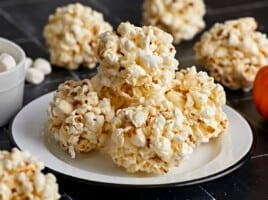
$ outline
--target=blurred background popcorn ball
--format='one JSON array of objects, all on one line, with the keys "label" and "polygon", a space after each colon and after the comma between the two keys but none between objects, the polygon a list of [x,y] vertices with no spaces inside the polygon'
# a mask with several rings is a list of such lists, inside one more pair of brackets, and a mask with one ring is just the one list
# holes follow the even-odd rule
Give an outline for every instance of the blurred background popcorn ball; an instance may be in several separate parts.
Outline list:
[{"label": "blurred background popcorn ball", "polygon": [[107,32],[101,35],[99,45],[96,51],[97,56],[100,64],[98,68],[98,72],[92,80],[94,87],[100,96],[110,98],[112,103],[116,108],[125,107],[131,103],[136,102],[142,102],[146,98],[162,92],[167,88],[171,86],[172,79],[175,77],[175,71],[178,66],[178,61],[174,58],[176,52],[174,47],[172,44],[172,36],[156,27],[147,26],[141,27],[137,27],[127,22],[119,25],[116,32]]},{"label": "blurred background popcorn ball", "polygon": [[61,198],[58,191],[58,185],[56,179],[54,175],[50,173],[46,174],[42,173],[44,167],[42,163],[38,161],[29,153],[25,151],[21,151],[16,148],[12,148],[11,152],[5,151],[0,151],[0,199],[4,200],[19,199],[23,200],[26,199],[37,199],[56,200]]},{"label": "blurred background popcorn ball", "polygon": [[86,79],[81,81],[67,81],[59,85],[54,97],[49,106],[48,113],[48,128],[49,132],[55,140],[59,142],[62,148],[70,153],[71,157],[75,158],[77,152],[88,152],[97,148],[103,147],[109,135],[109,123],[114,116],[114,111],[110,104],[110,100],[106,98],[100,99],[98,95],[94,90],[91,84],[90,80]]},{"label": "blurred background popcorn ball", "polygon": [[145,0],[143,4],[143,23],[146,25],[152,25],[156,26],[173,35],[175,44],[179,43],[184,40],[190,40],[199,32],[205,27],[205,23],[203,18],[205,14],[205,5],[203,0]]},{"label": "blurred background popcorn ball", "polygon": [[47,23],[44,28],[44,35],[47,47],[50,53],[50,59],[51,63],[57,66],[66,68],[71,70],[76,69],[81,65],[86,67],[91,68],[95,67],[97,60],[94,51],[94,49],[97,44],[97,39],[100,34],[106,31],[111,31],[112,29],[111,25],[104,21],[102,14],[98,12],[87,6],[77,3],[75,4],[69,4],[69,5],[57,8],[55,13],[51,14]]},{"label": "blurred background popcorn ball", "polygon": [[241,89],[244,91],[248,91],[252,89],[254,80],[257,72],[261,67],[268,64],[268,40],[266,35],[257,31],[257,23],[254,18],[249,17],[239,18],[240,19],[229,20],[223,23],[217,23],[209,30],[203,34],[199,42],[196,43],[194,47],[196,59],[208,69],[213,77],[227,87],[234,90]]}]

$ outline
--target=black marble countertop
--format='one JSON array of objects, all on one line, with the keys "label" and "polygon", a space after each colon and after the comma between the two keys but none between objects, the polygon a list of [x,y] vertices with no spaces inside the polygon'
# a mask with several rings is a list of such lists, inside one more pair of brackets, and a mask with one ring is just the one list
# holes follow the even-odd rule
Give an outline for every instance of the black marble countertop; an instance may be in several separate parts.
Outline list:
[{"label": "black marble countertop", "polygon": [[[263,119],[257,112],[253,104],[251,92],[246,93],[239,91],[230,91],[226,88],[227,98],[227,104],[243,115],[251,125],[254,132],[254,146],[245,163],[239,168],[223,177],[207,182],[191,186],[160,188],[133,188],[113,187],[83,183],[56,174],[60,189],[62,199],[100,199],[108,197],[114,199],[157,199],[161,200],[168,199],[192,199],[199,200],[222,199],[268,199],[268,122]],[[25,51],[28,56],[33,58],[40,57],[48,58],[48,53],[44,43],[44,39],[42,33],[43,28],[47,21],[48,15],[54,12],[55,8],[76,1],[66,0],[0,0],[0,36],[12,40],[21,46]],[[245,16],[252,16],[256,18],[259,23],[259,30],[268,34],[268,0],[205,0],[207,7],[207,11],[205,19],[207,24],[207,28],[211,27],[215,22],[221,22],[227,19],[235,18]],[[129,21],[137,25],[141,25],[141,6],[142,0],[87,0],[79,1],[103,13],[106,20],[110,22],[115,28],[122,21]],[[73,71],[69,71],[57,68],[53,68],[53,73],[47,76],[42,84],[36,85],[26,83],[24,93],[24,105],[44,94],[56,89],[59,84],[66,80],[72,79],[77,80],[93,76],[97,70],[80,69]],[[180,67],[184,68],[192,65],[196,65],[192,48],[194,43],[199,39],[200,34],[193,40],[176,46],[177,52],[176,56],[180,62]],[[10,150],[14,146],[9,140],[8,133],[10,123],[0,128],[0,149]]]}]

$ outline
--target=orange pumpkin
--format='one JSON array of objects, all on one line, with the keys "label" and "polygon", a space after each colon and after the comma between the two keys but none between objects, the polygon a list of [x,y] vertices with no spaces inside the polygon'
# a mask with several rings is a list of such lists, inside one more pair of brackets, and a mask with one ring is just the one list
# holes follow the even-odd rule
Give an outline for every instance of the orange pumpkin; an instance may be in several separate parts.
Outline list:
[{"label": "orange pumpkin", "polygon": [[258,111],[264,118],[268,120],[268,66],[265,66],[261,68],[256,75],[254,82],[253,93],[253,98],[255,106]]}]

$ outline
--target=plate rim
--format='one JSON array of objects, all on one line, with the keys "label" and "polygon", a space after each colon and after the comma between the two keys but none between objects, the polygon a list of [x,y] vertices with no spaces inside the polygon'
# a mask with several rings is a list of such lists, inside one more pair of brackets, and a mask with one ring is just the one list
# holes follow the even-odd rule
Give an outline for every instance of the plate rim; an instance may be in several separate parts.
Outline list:
[{"label": "plate rim", "polygon": [[[202,177],[184,181],[168,183],[154,184],[134,184],[116,183],[106,182],[101,180],[99,181],[84,179],[79,177],[73,176],[64,172],[58,171],[52,168],[47,166],[43,161],[45,168],[44,170],[47,169],[55,174],[57,174],[73,181],[95,185],[109,186],[113,187],[138,188],[156,188],[177,187],[190,186],[218,179],[233,172],[242,166],[248,161],[253,150],[255,145],[255,133],[251,123],[249,121],[244,115],[229,105],[225,104],[228,108],[235,112],[247,123],[250,129],[252,140],[251,144],[249,148],[240,159],[235,162],[231,165],[224,169],[218,172]],[[20,111],[13,117],[9,125],[8,130],[8,135],[9,139],[13,145],[21,150],[20,146],[17,143],[14,138],[12,131],[13,126],[16,119],[23,109],[28,106],[35,101],[47,95],[50,95],[55,92],[55,90],[44,94],[30,101],[22,107]]]}]

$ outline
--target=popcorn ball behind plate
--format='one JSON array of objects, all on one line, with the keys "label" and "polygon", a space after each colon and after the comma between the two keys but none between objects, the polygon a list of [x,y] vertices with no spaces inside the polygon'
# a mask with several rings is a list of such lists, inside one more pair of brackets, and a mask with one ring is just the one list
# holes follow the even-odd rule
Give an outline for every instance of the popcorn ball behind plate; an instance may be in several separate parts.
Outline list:
[{"label": "popcorn ball behind plate", "polygon": [[174,43],[179,43],[183,40],[190,40],[205,27],[205,23],[203,18],[205,14],[205,5],[203,0],[145,0],[143,4],[143,23],[146,25],[152,25],[156,26],[173,35],[174,39]]},{"label": "popcorn ball behind plate", "polygon": [[94,87],[100,96],[111,98],[111,102],[116,108],[125,107],[134,102],[142,102],[148,97],[164,91],[171,86],[172,79],[175,77],[175,71],[178,66],[178,61],[174,58],[175,54],[175,49],[172,43],[172,36],[157,28],[151,26],[137,27],[127,22],[120,24],[117,29],[117,32],[107,32],[101,35],[99,45],[96,51],[100,64],[97,75],[91,80]]},{"label": "popcorn ball behind plate", "polygon": [[257,27],[257,23],[254,18],[248,17],[233,20],[229,20],[223,23],[217,23],[208,31],[203,34],[199,42],[196,43],[194,49],[195,49],[196,59],[208,69],[213,77],[227,87],[234,90],[241,89],[244,91],[248,91],[252,89],[254,79],[258,70],[263,66],[268,64],[268,40],[266,35],[256,31]]},{"label": "popcorn ball behind plate", "polygon": [[110,100],[106,98],[99,98],[98,94],[93,89],[90,80],[85,79],[81,81],[67,81],[59,86],[49,106],[48,113],[48,130],[55,140],[59,142],[62,148],[70,153],[71,157],[75,158],[77,152],[88,152],[97,148],[103,147],[108,137],[110,127],[108,122],[114,117],[114,111],[110,104]]},{"label": "popcorn ball behind plate", "polygon": [[66,68],[71,70],[76,69],[81,65],[86,67],[91,68],[95,67],[97,60],[94,51],[95,46],[96,48],[98,36],[102,33],[106,31],[111,31],[112,29],[111,25],[104,21],[102,14],[98,12],[87,6],[77,3],[75,4],[70,4],[66,6],[60,7],[56,9],[55,13],[51,14],[47,23],[44,28],[44,35],[47,47],[50,53],[50,60],[53,64],[57,66]]},{"label": "popcorn ball behind plate", "polygon": [[56,200],[60,198],[58,191],[58,184],[56,183],[56,179],[54,175],[50,173],[44,174],[40,171],[44,169],[43,164],[39,162],[30,155],[30,153],[13,148],[11,152],[5,151],[0,151],[0,199],[5,200],[17,199],[24,200],[29,199]]}]

